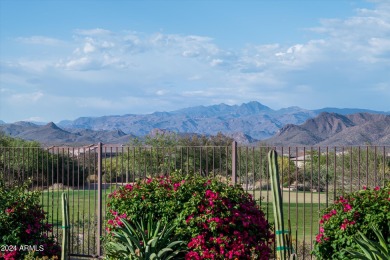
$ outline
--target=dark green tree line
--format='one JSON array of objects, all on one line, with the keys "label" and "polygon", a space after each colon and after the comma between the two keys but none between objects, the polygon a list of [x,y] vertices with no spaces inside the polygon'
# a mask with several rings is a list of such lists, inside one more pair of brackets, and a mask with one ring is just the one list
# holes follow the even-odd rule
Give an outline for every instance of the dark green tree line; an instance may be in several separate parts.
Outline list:
[{"label": "dark green tree line", "polygon": [[86,167],[82,166],[79,162],[73,158],[69,150],[56,148],[43,148],[38,142],[19,139],[10,137],[0,132],[0,178],[9,183],[22,183],[30,179],[33,187],[46,187],[56,183],[63,183],[64,185],[75,186],[82,184],[86,178]]},{"label": "dark green tree line", "polygon": [[142,140],[135,138],[130,141],[129,146],[124,147],[120,154],[113,158],[107,158],[103,160],[103,170],[106,181],[132,181],[136,178],[140,178],[149,177],[155,175],[168,174],[176,170],[180,170],[184,173],[207,175],[229,174],[231,171],[231,146],[233,139],[225,136],[220,133],[214,136],[205,136],[191,135],[181,136],[171,133],[156,133],[155,135],[146,137]]}]

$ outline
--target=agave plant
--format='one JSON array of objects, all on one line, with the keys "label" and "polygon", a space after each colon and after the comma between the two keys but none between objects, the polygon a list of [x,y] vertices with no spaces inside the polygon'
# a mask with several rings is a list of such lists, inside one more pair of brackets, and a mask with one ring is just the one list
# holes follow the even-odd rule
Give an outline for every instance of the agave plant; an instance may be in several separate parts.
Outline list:
[{"label": "agave plant", "polygon": [[378,241],[369,240],[364,234],[359,231],[360,237],[355,237],[354,240],[358,246],[360,250],[348,250],[350,255],[353,259],[376,260],[386,260],[390,259],[390,244],[388,244],[380,231],[374,226],[371,227],[377,237]]},{"label": "agave plant", "polygon": [[112,231],[114,240],[107,243],[106,246],[106,255],[111,259],[124,259],[128,260],[133,259],[142,259],[159,260],[178,259],[178,254],[185,251],[183,249],[184,241],[172,241],[173,233],[176,226],[174,225],[168,228],[165,224],[164,227],[159,219],[156,223],[152,215],[147,215],[145,222],[143,218],[139,220],[131,223],[122,218],[123,227],[116,231]]}]

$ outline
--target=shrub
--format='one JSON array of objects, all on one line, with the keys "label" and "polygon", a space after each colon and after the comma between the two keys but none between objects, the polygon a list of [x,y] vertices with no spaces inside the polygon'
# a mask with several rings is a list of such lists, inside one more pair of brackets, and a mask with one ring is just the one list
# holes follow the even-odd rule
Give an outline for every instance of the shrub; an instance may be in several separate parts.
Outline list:
[{"label": "shrub", "polygon": [[169,177],[163,176],[144,180],[132,185],[128,184],[109,195],[107,231],[117,230],[121,224],[121,217],[132,221],[136,219],[138,215],[146,215],[153,213],[156,219],[160,219],[165,223],[172,223],[176,226],[175,234],[178,240],[187,242],[188,252],[185,259],[232,259],[236,258],[243,259],[269,259],[273,237],[263,213],[254,202],[251,196],[238,186],[230,186],[213,179],[197,176],[182,175],[176,172]]},{"label": "shrub", "polygon": [[352,258],[367,260],[388,259],[390,259],[390,243],[387,243],[385,239],[381,233],[377,230],[375,226],[372,226],[372,230],[373,230],[377,237],[377,241],[369,240],[366,236],[359,232],[359,237],[355,237],[354,240],[359,246],[359,250],[354,250],[346,249],[351,257]]},{"label": "shrub", "polygon": [[390,241],[390,184],[384,188],[376,187],[373,189],[364,188],[363,190],[342,196],[329,207],[321,212],[324,214],[320,221],[319,233],[316,237],[313,253],[318,259],[349,259],[347,251],[342,249],[349,248],[359,250],[354,237],[359,231],[370,240],[375,240],[376,236],[370,226],[374,224],[387,240],[388,244]]},{"label": "shrub", "polygon": [[21,259],[31,251],[35,250],[34,256],[56,256],[60,255],[60,248],[53,238],[48,235],[51,231],[51,225],[42,223],[45,219],[45,213],[42,209],[39,203],[40,192],[29,192],[27,183],[20,186],[14,185],[10,186],[6,185],[0,180],[0,246],[3,249],[0,253],[0,259]]},{"label": "shrub", "polygon": [[113,231],[112,233],[116,240],[109,242],[106,246],[106,258],[113,259],[146,259],[163,260],[174,259],[182,250],[183,241],[174,241],[171,234],[174,233],[175,225],[170,225],[170,227],[162,226],[160,221],[155,222],[152,214],[147,216],[139,217],[140,220],[133,223],[129,223],[124,219],[121,220],[121,224],[122,228],[117,231]]}]

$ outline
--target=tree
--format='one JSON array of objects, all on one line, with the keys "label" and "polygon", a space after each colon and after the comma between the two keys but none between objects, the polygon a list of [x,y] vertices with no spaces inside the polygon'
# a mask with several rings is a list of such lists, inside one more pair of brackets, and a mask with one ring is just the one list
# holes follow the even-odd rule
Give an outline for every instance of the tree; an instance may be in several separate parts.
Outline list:
[{"label": "tree", "polygon": [[124,147],[124,152],[114,158],[108,158],[104,160],[103,167],[106,181],[124,181],[128,182],[137,179],[155,175],[168,174],[176,170],[182,170],[183,173],[189,173],[205,175],[213,174],[214,175],[231,170],[227,168],[227,160],[231,160],[229,154],[229,148],[233,139],[225,136],[220,133],[214,136],[194,135],[185,135],[181,136],[170,132],[158,131],[142,140],[135,138],[130,140],[128,147]]},{"label": "tree", "polygon": [[68,151],[57,149],[46,149],[41,147],[40,143],[33,141],[28,141],[7,136],[3,133],[0,133],[0,178],[2,178],[6,181],[11,183],[15,181],[21,183],[28,179],[32,180],[32,186],[36,187],[43,186],[48,186],[54,183],[62,183],[66,185],[76,185],[83,182],[83,176],[84,168],[79,165],[77,160],[72,159]]}]

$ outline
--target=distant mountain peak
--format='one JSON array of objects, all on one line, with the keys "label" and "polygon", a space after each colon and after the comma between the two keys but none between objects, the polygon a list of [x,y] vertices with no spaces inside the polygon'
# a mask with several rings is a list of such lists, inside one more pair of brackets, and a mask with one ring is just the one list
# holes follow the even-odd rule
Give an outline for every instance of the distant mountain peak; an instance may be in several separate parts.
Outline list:
[{"label": "distant mountain peak", "polygon": [[386,112],[382,111],[376,111],[367,109],[351,108],[341,108],[328,107],[324,108],[315,110],[314,111],[319,114],[322,112],[331,112],[343,115],[347,115],[352,114],[361,113],[380,114],[389,114],[390,111]]},{"label": "distant mountain peak", "polygon": [[252,102],[244,103],[239,107],[238,112],[244,113],[255,114],[266,111],[271,111],[272,109],[256,101],[250,101]]},{"label": "distant mountain peak", "polygon": [[241,144],[243,144],[248,145],[257,141],[259,141],[246,134],[242,132],[237,132],[230,134],[227,136],[233,139],[237,142]]},{"label": "distant mountain peak", "polygon": [[120,129],[117,129],[113,131],[114,134],[118,136],[124,136],[127,134],[125,133]]},{"label": "distant mountain peak", "polygon": [[354,126],[355,124],[345,116],[331,112],[331,113],[327,112],[323,112],[316,117],[308,120],[301,126],[312,133],[318,134],[322,139],[325,139],[332,135],[333,135],[347,128]]},{"label": "distant mountain peak", "polygon": [[57,130],[64,130],[60,128],[53,122],[50,122],[48,123],[43,127]]},{"label": "distant mountain peak", "polygon": [[279,129],[278,134],[279,135],[281,135],[287,132],[293,130],[291,129],[299,128],[299,126],[292,124],[286,124],[286,125]]},{"label": "distant mountain peak", "polygon": [[209,117],[216,116],[230,115],[234,114],[239,115],[249,115],[268,112],[273,111],[272,109],[264,105],[257,101],[251,101],[251,102],[240,104],[242,105],[228,105],[223,103],[216,105],[204,106],[204,105],[186,108],[170,112],[176,114],[185,114],[188,116]]},{"label": "distant mountain peak", "polygon": [[33,127],[37,126],[37,125],[31,122],[27,121],[20,121],[16,122],[13,124],[26,127],[33,126]]}]

